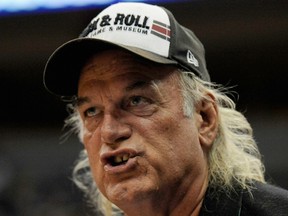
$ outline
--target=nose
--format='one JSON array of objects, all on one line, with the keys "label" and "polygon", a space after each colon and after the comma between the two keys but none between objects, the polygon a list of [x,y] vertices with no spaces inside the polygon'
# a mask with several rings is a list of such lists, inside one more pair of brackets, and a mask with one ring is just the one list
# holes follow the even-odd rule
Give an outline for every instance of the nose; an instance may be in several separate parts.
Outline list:
[{"label": "nose", "polygon": [[122,122],[120,118],[111,114],[105,114],[102,122],[101,131],[101,141],[107,144],[111,145],[119,143],[127,139],[131,136],[132,131],[130,126],[129,125]]}]

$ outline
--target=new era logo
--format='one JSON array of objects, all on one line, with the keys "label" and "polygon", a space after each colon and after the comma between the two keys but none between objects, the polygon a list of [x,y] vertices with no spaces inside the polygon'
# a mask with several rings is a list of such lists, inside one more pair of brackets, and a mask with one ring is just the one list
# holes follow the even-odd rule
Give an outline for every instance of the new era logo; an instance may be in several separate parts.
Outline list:
[{"label": "new era logo", "polygon": [[187,62],[194,65],[195,67],[199,67],[199,62],[198,61],[190,50],[188,50],[187,53]]}]

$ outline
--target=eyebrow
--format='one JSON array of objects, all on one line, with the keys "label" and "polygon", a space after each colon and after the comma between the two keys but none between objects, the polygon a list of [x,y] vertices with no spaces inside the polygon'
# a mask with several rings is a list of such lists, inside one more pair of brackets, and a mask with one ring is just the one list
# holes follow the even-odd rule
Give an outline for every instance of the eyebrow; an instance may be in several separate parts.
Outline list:
[{"label": "eyebrow", "polygon": [[79,107],[86,103],[89,103],[91,100],[87,97],[77,97],[76,102],[76,106]]},{"label": "eyebrow", "polygon": [[128,92],[134,90],[146,88],[146,87],[151,86],[151,82],[143,81],[137,81],[133,83],[124,89]]},{"label": "eyebrow", "polygon": [[[143,89],[147,87],[151,86],[151,82],[143,81],[135,81],[137,82],[133,83],[127,87],[125,89],[126,93],[127,92],[139,89]],[[75,103],[77,107],[81,107],[83,104],[91,102],[91,99],[88,97],[77,97],[76,101]]]}]

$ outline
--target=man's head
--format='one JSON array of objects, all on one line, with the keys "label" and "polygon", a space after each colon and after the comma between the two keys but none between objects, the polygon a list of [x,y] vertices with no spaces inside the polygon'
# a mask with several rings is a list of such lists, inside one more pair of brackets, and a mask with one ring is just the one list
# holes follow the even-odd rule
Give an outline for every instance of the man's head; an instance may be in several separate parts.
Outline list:
[{"label": "man's head", "polygon": [[164,214],[187,215],[194,211],[199,211],[207,186],[231,191],[236,180],[243,188],[249,187],[248,182],[252,179],[263,181],[263,172],[258,150],[252,136],[252,131],[249,124],[241,113],[237,112],[233,101],[220,91],[217,86],[211,83],[206,67],[203,45],[191,31],[178,24],[170,12],[160,7],[139,3],[120,3],[107,8],[94,18],[79,38],[68,42],[56,50],[50,58],[45,68],[44,81],[46,88],[52,93],[62,96],[75,96],[76,100],[73,106],[73,114],[66,122],[74,127],[85,147],[74,170],[74,180],[79,187],[88,194],[98,207],[103,207],[104,196],[123,210],[129,215],[135,215],[139,210],[145,208],[146,215]]},{"label": "man's head", "polygon": [[92,174],[101,193],[127,213],[136,209],[144,203],[151,208],[156,208],[151,204],[157,201],[157,205],[163,205],[164,210],[157,206],[159,212],[164,211],[168,202],[175,211],[177,206],[172,206],[182,199],[183,194],[190,193],[190,202],[199,204],[204,195],[208,182],[208,171],[207,156],[217,132],[217,111],[211,95],[210,100],[202,100],[197,102],[192,116],[185,115],[183,108],[183,92],[180,83],[180,71],[174,66],[157,64],[138,57],[120,49],[101,52],[92,57],[82,68],[78,88],[78,103],[77,108],[84,126],[83,141],[88,154]]}]

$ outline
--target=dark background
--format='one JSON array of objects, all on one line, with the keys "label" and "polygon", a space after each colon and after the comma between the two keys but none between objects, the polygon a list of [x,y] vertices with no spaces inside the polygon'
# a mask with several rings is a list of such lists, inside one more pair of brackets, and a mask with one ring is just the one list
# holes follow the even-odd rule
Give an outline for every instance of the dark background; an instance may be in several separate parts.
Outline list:
[{"label": "dark background", "polygon": [[[65,12],[39,13],[0,17],[0,90],[1,94],[0,131],[0,215],[43,216],[48,215],[58,216],[88,215],[89,210],[85,206],[82,196],[70,180],[72,168],[79,151],[82,147],[75,137],[71,137],[65,143],[60,144],[60,138],[66,131],[62,130],[63,120],[67,115],[64,104],[46,92],[42,83],[42,73],[46,62],[51,53],[61,44],[77,36],[93,17],[99,12],[100,8]],[[228,86],[234,86],[233,90],[240,94],[233,97],[238,105],[237,109],[245,114],[254,129],[256,139],[263,157],[266,167],[267,180],[272,183],[288,189],[288,165],[287,161],[288,145],[287,131],[288,125],[287,78],[288,44],[288,4],[286,0],[262,1],[258,0],[228,1],[203,0],[176,4],[162,4],[172,11],[179,22],[192,29],[205,45],[206,50],[207,64],[213,81]]]}]

